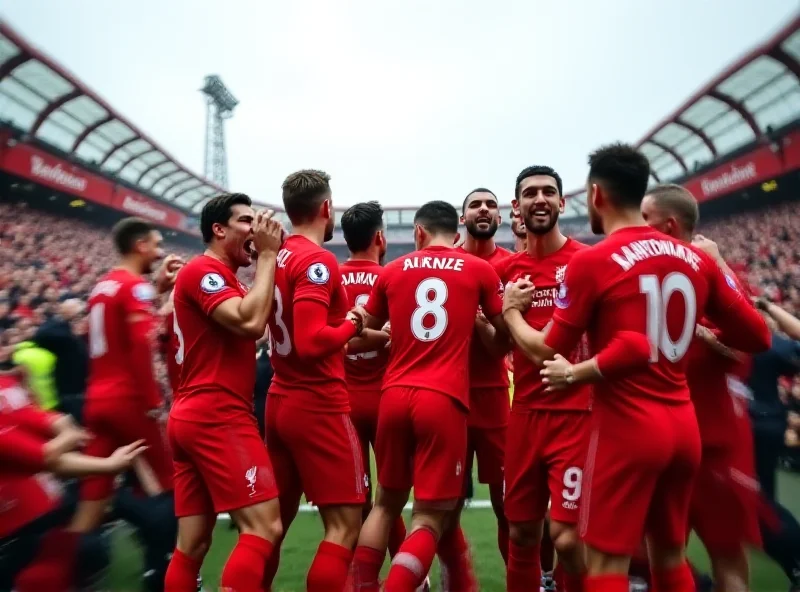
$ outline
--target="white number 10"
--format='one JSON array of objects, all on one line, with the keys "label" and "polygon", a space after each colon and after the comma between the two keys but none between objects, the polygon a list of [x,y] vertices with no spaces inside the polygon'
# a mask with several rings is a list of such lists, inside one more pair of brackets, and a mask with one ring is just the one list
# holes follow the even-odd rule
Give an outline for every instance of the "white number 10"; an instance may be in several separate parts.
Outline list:
[{"label": "white number 10", "polygon": [[[670,362],[677,362],[685,355],[691,343],[695,330],[697,307],[694,287],[688,277],[681,273],[674,272],[667,275],[660,285],[657,275],[642,275],[639,279],[641,293],[645,294],[647,301],[646,333],[651,345],[650,362],[657,362],[659,350]],[[667,326],[666,317],[669,301],[675,292],[680,292],[683,296],[685,303],[685,310],[682,329],[678,341],[672,341]]]}]

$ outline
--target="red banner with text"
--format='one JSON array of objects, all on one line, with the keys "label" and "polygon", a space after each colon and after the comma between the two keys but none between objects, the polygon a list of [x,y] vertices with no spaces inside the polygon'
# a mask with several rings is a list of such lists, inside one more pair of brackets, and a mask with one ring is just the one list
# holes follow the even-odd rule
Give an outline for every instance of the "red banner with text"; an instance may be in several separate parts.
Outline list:
[{"label": "red banner with text", "polygon": [[115,189],[111,205],[116,208],[130,215],[144,218],[162,226],[185,232],[185,215],[177,210],[138,193],[118,185]]}]

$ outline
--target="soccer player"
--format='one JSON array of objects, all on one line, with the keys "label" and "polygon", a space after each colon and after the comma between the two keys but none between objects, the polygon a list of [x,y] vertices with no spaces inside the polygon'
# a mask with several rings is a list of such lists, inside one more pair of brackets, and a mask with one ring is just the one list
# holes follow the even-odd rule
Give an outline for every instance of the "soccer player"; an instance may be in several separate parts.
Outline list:
[{"label": "soccer player", "polygon": [[[272,306],[277,252],[281,243],[282,228],[270,211],[255,213],[250,198],[242,193],[221,194],[206,202],[200,217],[201,234],[207,247],[205,253],[189,262],[178,274],[174,292],[174,331],[180,344],[174,358],[181,368],[179,385],[169,414],[168,433],[173,455],[175,490],[175,513],[178,518],[178,540],[165,579],[165,592],[195,592],[200,567],[208,550],[217,513],[228,512],[239,528],[239,538],[222,572],[220,587],[238,592],[259,592],[267,561],[282,533],[275,480],[272,466],[252,412],[256,359],[256,340],[263,336]],[[253,258],[257,261],[254,282],[249,291],[236,278],[237,269],[250,265]]]},{"label": "soccer player", "polygon": [[[340,266],[343,284],[346,289],[349,307],[364,306],[375,283],[383,269],[382,264],[386,253],[387,245],[384,233],[383,210],[377,201],[355,204],[344,212],[340,221],[345,241],[350,252],[350,258]],[[364,469],[370,484],[364,508],[363,519],[367,517],[372,506],[369,446],[375,446],[381,389],[389,354],[387,346],[390,337],[388,333],[382,333],[384,343],[379,343],[376,350],[348,354],[345,360],[345,374],[350,400],[350,416],[359,438]],[[400,515],[392,528],[388,548],[390,556],[394,556],[405,538],[406,532],[404,521]]]},{"label": "soccer player", "polygon": [[[155,300],[157,292],[164,292],[170,288],[182,261],[173,255],[167,256],[156,275],[156,289],[145,277],[163,256],[161,233],[147,221],[137,218],[126,218],[117,223],[112,232],[115,246],[120,255],[120,264],[103,276],[91,293],[89,300],[89,375],[84,410],[84,423],[93,436],[85,452],[94,456],[109,456],[118,446],[143,438],[148,447],[142,458],[146,461],[146,472],[154,477],[161,491],[172,490],[172,469],[162,433],[160,418],[164,401],[153,369],[154,335],[156,328]],[[114,476],[103,475],[86,478],[81,484],[81,499],[72,521],[71,530],[87,534],[101,524],[114,489]]]},{"label": "soccer player", "polygon": [[[390,527],[401,513],[413,485],[414,497],[411,532],[393,560],[385,585],[386,592],[414,591],[424,580],[437,550],[437,541],[448,525],[446,521],[457,518],[456,510],[464,490],[469,400],[468,364],[477,308],[496,326],[502,327],[499,279],[489,263],[452,248],[459,218],[456,208],[444,202],[434,201],[423,205],[414,215],[416,251],[387,265],[375,284],[364,311],[371,326],[380,327],[388,319],[392,328],[392,345],[380,403],[376,449],[379,486],[375,506],[362,528],[354,564],[356,589],[377,591],[379,572],[384,559]],[[472,570],[466,555],[462,559],[463,567]]]},{"label": "soccer player", "polygon": [[[503,509],[504,457],[506,430],[509,419],[508,374],[505,364],[505,349],[500,352],[488,349],[484,341],[492,344],[494,329],[480,313],[475,320],[476,333],[471,343],[469,369],[470,374],[469,381],[470,412],[468,420],[467,452],[464,478],[472,480],[472,459],[477,456],[479,483],[488,484],[491,504],[498,521],[498,546],[505,563],[508,559],[508,526]],[[465,225],[466,235],[464,243],[457,251],[471,254],[495,266],[512,253],[495,243],[494,237],[500,223],[498,201],[493,192],[483,187],[470,192],[463,200],[461,222]],[[459,574],[448,568],[448,576],[454,589],[458,589]],[[448,567],[448,557],[440,554],[443,564]]]},{"label": "soccer player", "polygon": [[687,359],[697,320],[706,317],[721,329],[721,341],[734,348],[752,352],[768,348],[771,336],[761,316],[739,292],[736,282],[721,271],[716,262],[701,251],[646,226],[640,211],[650,175],[649,161],[636,149],[620,143],[600,148],[590,156],[587,196],[592,231],[608,235],[603,242],[574,254],[554,301],[557,309],[550,329],[542,332],[529,327],[518,309],[524,309],[534,289],[529,281],[521,280],[506,288],[504,316],[515,341],[536,357],[547,359],[572,352],[586,330],[593,351],[604,348],[618,330],[646,334],[651,345],[651,362],[645,371],[596,384],[593,403],[592,429],[587,458],[580,529],[587,552],[588,575],[584,587],[589,592],[627,592],[629,562],[646,533],[655,589],[666,592],[694,590],[693,576],[685,561],[686,528],[693,481],[700,463],[700,437],[685,378]]},{"label": "soccer player", "polygon": [[[335,255],[321,246],[333,237],[334,217],[329,175],[321,171],[301,170],[288,176],[282,186],[284,208],[292,224],[293,234],[286,240],[279,253],[273,309],[269,321],[272,361],[275,373],[269,392],[266,416],[266,437],[278,484],[284,528],[288,529],[297,512],[302,493],[319,508],[325,529],[325,534],[307,575],[307,589],[311,592],[341,590],[345,584],[359,530],[367,486],[358,438],[350,418],[350,404],[345,378],[344,362],[345,344],[362,331],[361,319],[349,312],[347,297]],[[265,577],[264,587],[269,588],[277,566],[277,554]]]},{"label": "soccer player", "polygon": [[[549,534],[564,572],[567,592],[580,591],[585,568],[576,528],[581,500],[582,481],[590,424],[591,386],[575,385],[563,392],[547,392],[540,376],[540,366],[529,357],[522,344],[513,351],[515,393],[508,430],[505,472],[505,512],[510,522],[511,534],[507,581],[507,590],[526,590],[531,581],[540,581],[539,555],[545,517],[550,499]],[[532,166],[523,170],[516,179],[515,197],[526,233],[526,250],[512,255],[495,266],[503,283],[527,276],[536,287],[531,305],[524,316],[524,322],[540,331],[550,322],[555,308],[555,300],[572,257],[587,246],[561,234],[557,220],[565,205],[561,178],[555,170],[546,166]],[[586,344],[582,342],[569,357],[573,361],[578,362],[589,358]]]},{"label": "soccer player", "polygon": [[[761,546],[758,524],[758,484],[754,474],[752,433],[746,408],[738,410],[734,400],[739,397],[729,391],[728,376],[740,362],[736,354],[717,347],[711,328],[701,325],[688,351],[687,381],[697,417],[702,447],[702,458],[690,509],[690,526],[695,530],[709,553],[716,587],[722,592],[746,589],[749,581],[746,546]],[[642,202],[642,215],[650,226],[687,243],[691,242],[699,216],[697,202],[689,191],[678,185],[661,185],[650,190]],[[707,251],[730,276],[734,278],[712,241],[702,238],[694,243]]]}]

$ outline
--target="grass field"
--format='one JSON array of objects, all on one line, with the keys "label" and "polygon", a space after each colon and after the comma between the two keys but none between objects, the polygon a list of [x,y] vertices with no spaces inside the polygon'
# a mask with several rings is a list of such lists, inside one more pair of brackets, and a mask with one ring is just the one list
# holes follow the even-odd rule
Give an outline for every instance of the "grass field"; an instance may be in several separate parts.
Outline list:
[{"label": "grass field", "polygon": [[[292,526],[282,550],[281,568],[274,588],[275,592],[300,592],[305,589],[305,575],[322,535],[322,527],[317,513],[311,512],[300,514]],[[475,567],[483,591],[492,592],[504,591],[504,568],[496,544],[496,522],[491,509],[466,509],[462,522],[471,544]],[[110,591],[129,592],[138,590],[141,560],[138,547],[130,537],[120,535],[115,542],[113,561],[108,583]],[[228,530],[228,523],[222,522],[216,529],[214,543],[203,567],[203,575],[209,590],[215,590],[223,566],[236,538],[236,531]],[[788,589],[788,582],[779,568],[765,556],[755,553],[751,562],[753,592],[782,592]],[[780,477],[780,499],[796,516],[800,514],[800,475],[783,473]],[[702,547],[694,537],[690,544],[690,557],[703,570],[708,570],[708,559]],[[474,499],[488,499],[488,492],[485,487],[477,485]],[[434,590],[438,589],[438,565],[434,564],[432,578]]]}]

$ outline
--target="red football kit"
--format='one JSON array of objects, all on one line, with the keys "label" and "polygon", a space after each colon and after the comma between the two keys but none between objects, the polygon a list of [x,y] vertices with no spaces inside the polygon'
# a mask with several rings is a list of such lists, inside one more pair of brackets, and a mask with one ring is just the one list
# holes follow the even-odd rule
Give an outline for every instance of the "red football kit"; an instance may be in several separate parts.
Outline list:
[{"label": "red football kit", "polygon": [[[514,382],[514,397],[508,430],[505,472],[505,513],[509,520],[516,522],[544,520],[551,499],[551,519],[573,525],[578,522],[584,464],[587,452],[592,389],[590,385],[574,385],[562,391],[546,392],[541,379],[541,367],[528,358],[516,345],[513,350]],[[568,265],[575,254],[587,246],[581,243],[568,238],[560,249],[541,258],[532,256],[526,251],[514,254],[495,267],[504,283],[528,276],[535,287],[532,305],[523,315],[529,325],[540,332],[551,321],[555,307],[555,301],[565,277]],[[591,358],[584,338],[568,358],[574,363]]]},{"label": "red football kit", "polygon": [[211,316],[218,305],[231,298],[243,298],[248,290],[238,280],[234,271],[216,258],[204,255],[193,259],[180,270],[174,290],[174,330],[179,344],[174,358],[181,367],[179,383],[169,415],[168,432],[173,455],[176,516],[207,515],[233,510],[270,500],[278,496],[271,463],[253,415],[253,397],[255,385],[256,348],[254,339],[238,335],[215,321]]},{"label": "red football kit", "polygon": [[[376,440],[378,411],[383,377],[386,371],[389,349],[384,347],[378,350],[347,355],[345,359],[345,375],[350,402],[350,416],[360,441],[365,474],[370,475],[369,457],[369,448],[370,444],[374,447]],[[382,266],[371,261],[361,260],[348,260],[340,266],[342,281],[346,291],[349,307],[364,306],[377,279],[383,270]]]},{"label": "red football kit", "polygon": [[180,364],[176,361],[176,356],[180,346],[174,327],[175,323],[174,310],[165,316],[163,331],[161,335],[161,353],[166,365],[169,383],[173,394],[173,398],[178,389],[180,378]]},{"label": "red football kit", "polygon": [[[148,412],[163,407],[163,397],[155,376],[153,365],[157,325],[154,305],[156,294],[154,287],[145,278],[123,269],[113,269],[106,274],[93,289],[88,302],[89,312],[89,350],[90,358],[88,384],[85,400],[84,421],[87,428],[94,436],[87,445],[85,453],[93,456],[106,457],[119,447],[143,438],[148,448],[143,455],[163,489],[172,489],[172,469],[161,427],[157,420],[148,416]],[[82,499],[97,500],[109,498],[113,491],[114,477],[109,475],[87,477],[81,481],[81,495]]]},{"label": "red football kit", "polygon": [[[478,481],[482,483],[501,485],[504,478],[505,448],[510,406],[508,392],[509,382],[504,357],[498,357],[491,354],[483,344],[478,335],[474,335],[470,350],[469,373],[470,413],[468,418],[467,451],[465,473],[467,479],[471,479],[473,458],[477,456],[478,470]],[[487,258],[481,258],[494,267],[506,258],[510,256],[511,252],[498,246]],[[456,251],[462,253],[467,252],[460,246]]]},{"label": "red football kit", "polygon": [[469,383],[468,372],[470,343],[473,338],[476,312],[480,306],[488,319],[502,313],[502,284],[491,265],[474,256],[446,247],[429,247],[400,258],[387,265],[375,285],[366,306],[367,313],[379,319],[391,321],[392,345],[380,403],[376,452],[379,482],[386,489],[408,489],[413,486],[415,499],[425,501],[455,500],[463,495],[469,400]]},{"label": "red football kit", "polygon": [[769,347],[770,334],[762,317],[740,293],[735,281],[721,271],[714,260],[697,249],[647,227],[628,227],[613,233],[596,246],[577,252],[568,266],[565,279],[554,300],[557,309],[545,343],[562,354],[571,352],[585,330],[592,351],[602,351],[617,331],[633,331],[647,335],[651,345],[651,363],[645,370],[594,385],[591,433],[583,483],[585,495],[581,510],[581,535],[587,544],[606,553],[633,556],[646,533],[663,546],[679,547],[685,544],[690,500],[701,453],[699,431],[686,380],[687,352],[694,336],[697,321],[705,316],[724,332],[723,341],[736,349],[759,351]]},{"label": "red football kit", "polygon": [[350,404],[345,378],[343,342],[355,333],[355,327],[344,319],[350,308],[336,259],[333,254],[300,235],[288,236],[278,255],[275,277],[275,301],[269,321],[271,356],[274,375],[269,391],[266,415],[266,437],[281,493],[293,500],[302,494],[319,506],[363,503],[366,495],[365,476],[358,437],[350,417]]}]

